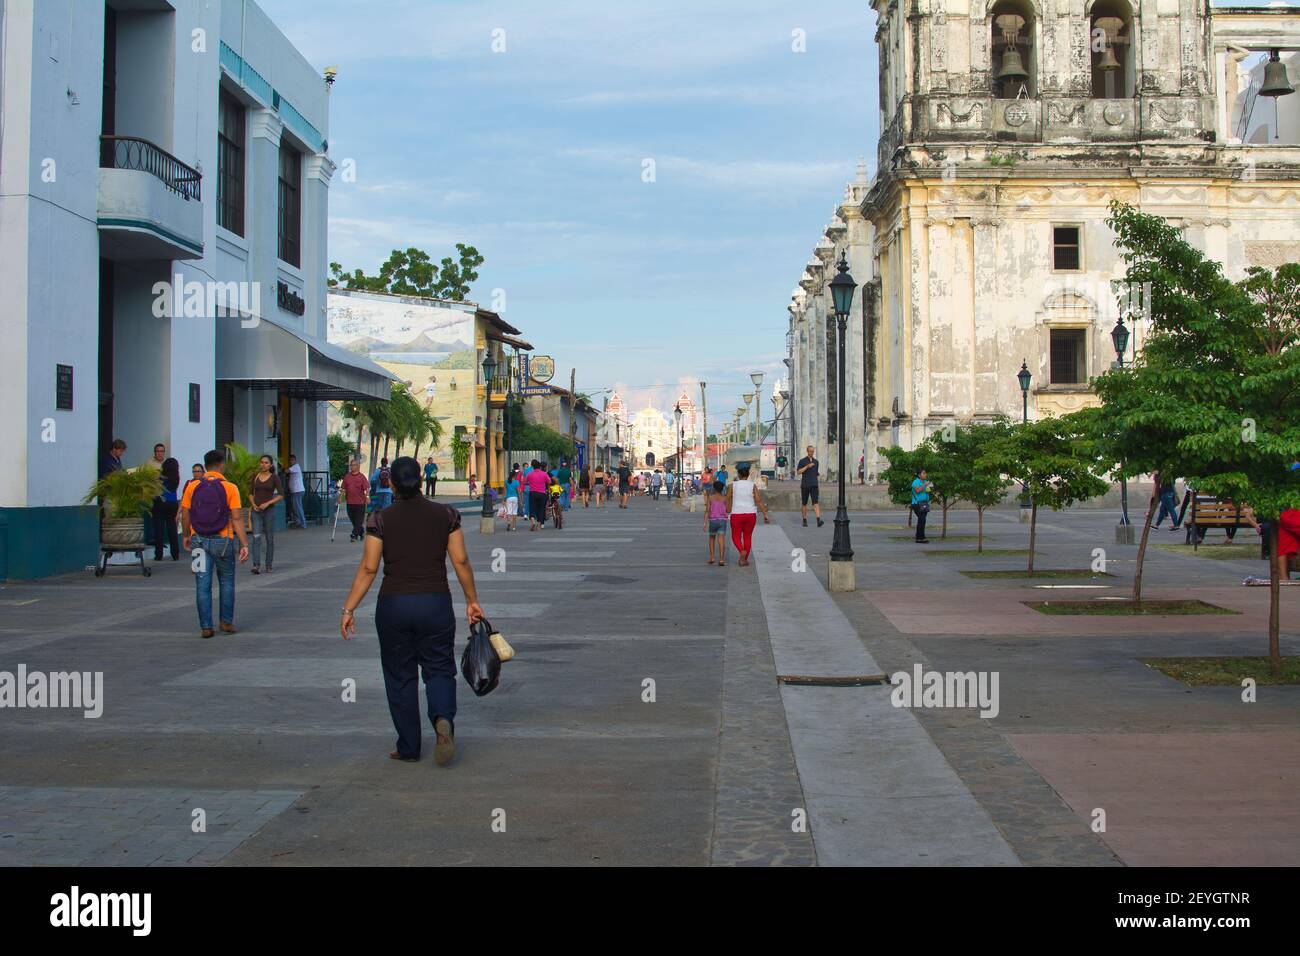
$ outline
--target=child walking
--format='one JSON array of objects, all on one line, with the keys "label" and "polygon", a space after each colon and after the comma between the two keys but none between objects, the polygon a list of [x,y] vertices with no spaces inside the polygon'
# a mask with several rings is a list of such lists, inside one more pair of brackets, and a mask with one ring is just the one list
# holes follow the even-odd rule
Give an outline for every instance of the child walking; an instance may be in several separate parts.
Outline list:
[{"label": "child walking", "polygon": [[705,526],[709,539],[709,565],[715,564],[715,541],[717,557],[716,562],[719,566],[726,566],[726,534],[728,522],[727,504],[724,495],[725,486],[721,481],[713,483],[709,497],[705,518]]}]

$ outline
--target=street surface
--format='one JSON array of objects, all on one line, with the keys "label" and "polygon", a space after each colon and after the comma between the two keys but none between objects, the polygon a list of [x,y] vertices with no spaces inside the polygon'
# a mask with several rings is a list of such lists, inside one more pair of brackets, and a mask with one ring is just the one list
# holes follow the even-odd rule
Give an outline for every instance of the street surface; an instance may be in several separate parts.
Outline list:
[{"label": "street surface", "polygon": [[[1139,662],[1147,656],[1266,653],[1267,589],[1239,586],[1264,563],[1151,551],[1146,596],[1201,597],[1242,614],[1149,619],[1042,616],[1022,601],[1126,592],[1135,550],[1112,545],[1113,513],[1087,510],[1041,516],[1039,567],[1088,568],[1096,547],[1106,548],[1114,578],[1080,581],[970,580],[959,569],[1021,567],[1023,556],[930,556],[907,538],[905,511],[852,515],[858,592],[831,596],[824,587],[832,526],[801,528],[797,511],[757,526],[753,567],[709,567],[702,518],[669,501],[634,498],[630,510],[574,508],[561,531],[479,534],[471,512],[465,530],[486,613],[518,651],[493,694],[476,699],[460,681],[456,760],[448,768],[387,760],[394,738],[382,687],[373,620],[376,586],[357,615],[358,638],[341,641],[337,614],[361,550],[325,529],[279,533],[275,575],[239,575],[235,634],[199,640],[189,564],[162,562],[148,581],[124,567],[3,588],[0,671],[103,671],[104,714],[89,720],[77,709],[0,710],[0,864],[191,865],[1099,865],[1300,863],[1300,687],[1259,687],[1257,703],[1243,703],[1240,687],[1188,688]],[[893,707],[890,686],[797,686],[776,678],[866,676],[914,668],[999,673],[999,713],[983,719],[975,709]],[[1008,509],[987,514],[988,548],[1026,548],[1027,528]],[[1300,589],[1283,590],[1284,654],[1298,653]],[[974,549],[973,540],[940,541],[938,514],[931,516],[929,549]],[[950,512],[949,535],[973,534],[974,512]],[[1155,530],[1152,541],[1172,544],[1183,536]],[[1097,808],[1105,810],[1106,831],[1093,832]]]}]

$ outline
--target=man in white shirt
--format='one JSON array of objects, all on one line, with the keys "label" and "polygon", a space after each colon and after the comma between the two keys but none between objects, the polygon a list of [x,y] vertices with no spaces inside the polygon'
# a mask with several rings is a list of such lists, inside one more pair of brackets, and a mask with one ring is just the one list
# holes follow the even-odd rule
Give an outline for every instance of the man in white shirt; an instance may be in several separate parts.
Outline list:
[{"label": "man in white shirt", "polygon": [[303,501],[305,489],[302,469],[298,463],[295,455],[289,454],[289,467],[286,473],[288,481],[287,488],[290,507],[288,518],[290,527],[305,528],[305,517],[303,509]]}]

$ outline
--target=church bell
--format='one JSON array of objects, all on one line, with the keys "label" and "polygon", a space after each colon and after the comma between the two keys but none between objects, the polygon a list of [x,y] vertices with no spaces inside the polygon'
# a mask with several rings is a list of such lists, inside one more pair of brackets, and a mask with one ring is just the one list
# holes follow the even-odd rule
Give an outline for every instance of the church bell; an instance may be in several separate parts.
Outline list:
[{"label": "church bell", "polygon": [[1004,52],[1002,66],[997,77],[1001,81],[1014,80],[1025,80],[1028,75],[1023,66],[1018,48],[1011,46]]},{"label": "church bell", "polygon": [[1269,59],[1266,63],[1261,87],[1258,95],[1270,97],[1278,97],[1296,92],[1288,78],[1285,64],[1280,60],[1279,51],[1275,49],[1270,52]]},{"label": "church bell", "polygon": [[1113,71],[1120,68],[1120,64],[1115,55],[1113,46],[1107,43],[1098,62],[1098,67],[1104,71]]}]

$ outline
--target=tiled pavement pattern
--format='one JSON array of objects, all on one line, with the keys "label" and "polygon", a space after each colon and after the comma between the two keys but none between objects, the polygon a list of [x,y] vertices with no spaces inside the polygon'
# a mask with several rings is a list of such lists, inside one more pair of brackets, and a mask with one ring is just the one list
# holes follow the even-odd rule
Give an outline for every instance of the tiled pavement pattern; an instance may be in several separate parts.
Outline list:
[{"label": "tiled pavement pattern", "polygon": [[264,790],[213,791],[169,788],[76,787],[0,787],[0,865],[129,866],[204,866],[214,864],[256,833],[268,821],[289,808],[300,795],[300,791]]},{"label": "tiled pavement pattern", "polygon": [[[1020,568],[1024,557],[926,557],[921,546],[894,539],[906,533],[904,511],[851,515],[859,592],[834,597],[884,671],[910,670],[915,662],[939,671],[996,670],[1000,675],[1001,713],[989,720],[972,711],[918,709],[913,711],[1025,865],[1188,865],[1300,863],[1300,815],[1276,809],[1293,806],[1300,718],[1300,687],[1261,688],[1258,703],[1243,704],[1239,687],[1189,688],[1143,665],[1138,657],[1265,654],[1268,642],[1258,623],[1268,589],[1238,587],[1244,576],[1263,572],[1261,561],[1219,560],[1153,549],[1147,553],[1145,594],[1223,595],[1252,613],[1230,617],[1106,618],[1030,616],[1013,620],[999,610],[1006,601],[1127,594],[1136,549],[1113,545],[1114,512],[1084,510],[1040,516],[1038,567],[1088,567],[1095,547],[1105,548],[1114,577],[1103,590],[1023,589],[1030,581],[969,580],[958,568]],[[1027,529],[1012,510],[985,514],[986,548],[1026,547]],[[808,543],[810,566],[824,582],[830,539],[799,527],[798,515],[778,516],[795,544]],[[1300,653],[1300,594],[1283,589],[1283,654]],[[898,629],[892,618],[928,621],[935,606],[960,623],[960,631],[947,634],[926,623],[922,634]],[[1234,751],[1241,757],[1234,769],[1252,782],[1245,790],[1224,786],[1223,754]],[[975,514],[952,511],[949,534],[974,534]],[[934,520],[930,523],[931,547],[975,549],[975,541],[940,542]],[[1092,833],[1092,810],[1109,807],[1107,834]],[[903,613],[887,616],[877,604],[883,593]],[[1152,542],[1182,541],[1182,536],[1153,530]],[[1271,834],[1263,838],[1251,818],[1269,819]],[[1192,731],[1204,742],[1200,750],[1187,744]],[[1271,751],[1257,745],[1262,738],[1273,741]],[[1210,548],[1224,537],[1212,532]]]},{"label": "tiled pavement pattern", "polygon": [[[805,864],[815,861],[818,834],[793,832],[791,810],[807,806],[755,569],[708,568],[700,515],[635,498],[631,510],[576,511],[563,532],[466,535],[485,607],[520,651],[497,692],[479,700],[461,687],[457,762],[450,768],[388,761],[392,732],[379,679],[371,596],[351,643],[337,637],[338,608],[356,565],[358,548],[318,530],[280,535],[275,576],[239,576],[238,636],[199,641],[188,564],[165,562],[148,581],[124,568],[1,589],[0,668],[102,670],[106,711],[95,721],[69,711],[0,710],[0,863],[145,863],[159,865],[445,864]],[[1190,690],[1144,667],[1135,657],[1190,653],[1262,653],[1265,640],[1243,615],[1190,629],[1155,619],[1117,634],[1112,627],[1036,633],[988,611],[1007,583],[968,580],[958,568],[1005,566],[1020,559],[929,558],[871,525],[904,524],[905,515],[854,515],[859,593],[832,597],[879,668],[998,669],[1002,712],[991,721],[967,712],[917,710],[914,716],[1017,857],[1029,865],[1142,863],[1148,859],[1214,863],[1214,847],[1233,846],[1233,862],[1300,860],[1300,821],[1275,814],[1266,852],[1243,821],[1288,799],[1288,775],[1244,768],[1256,785],[1236,793],[1233,813],[1216,815],[1189,801],[1167,801],[1153,788],[1184,777],[1167,759],[1160,775],[1132,774],[1166,735],[1181,735],[1179,754],[1195,754],[1195,734],[1214,732],[1262,742],[1300,726],[1300,688],[1270,688],[1247,706],[1233,687]],[[1132,559],[1109,543],[1113,515],[1081,511],[1042,518],[1043,566],[1082,567],[1097,544],[1110,548],[1120,591]],[[1149,587],[1230,588],[1261,565],[1155,552],[1146,568]],[[954,591],[966,594],[971,626],[959,633],[911,633],[880,611],[870,596],[887,593],[895,608]],[[832,527],[802,529],[795,514],[776,518],[823,582]],[[1011,511],[988,514],[989,547],[1020,547],[1026,531]],[[1094,792],[1121,809],[1110,840],[1086,826]],[[1284,650],[1295,654],[1300,592],[1283,591]],[[849,769],[883,743],[864,736],[857,757],[852,724],[837,728]],[[207,835],[191,833],[189,811],[198,804],[209,810]],[[493,548],[507,549],[508,572],[487,571]],[[889,763],[872,761],[873,786],[888,788]],[[357,682],[358,702],[343,703],[339,685],[348,676]],[[954,511],[950,530],[969,533],[974,515]],[[498,809],[509,819],[505,834],[490,829]],[[1107,734],[1126,738],[1120,748],[1096,746]],[[642,700],[646,679],[655,681],[655,702]],[[1257,764],[1269,751],[1258,744],[1248,751]]]},{"label": "tiled pavement pattern", "polygon": [[[816,860],[811,834],[805,825],[796,830],[795,810],[807,816],[807,808],[793,758],[785,714],[777,688],[774,662],[756,573],[749,569],[729,577],[727,584],[727,636],[724,659],[722,732],[720,736],[712,862],[718,865],[809,865]],[[700,573],[716,580],[733,570],[705,566]],[[785,827],[773,826],[773,821],[785,819]]]}]

